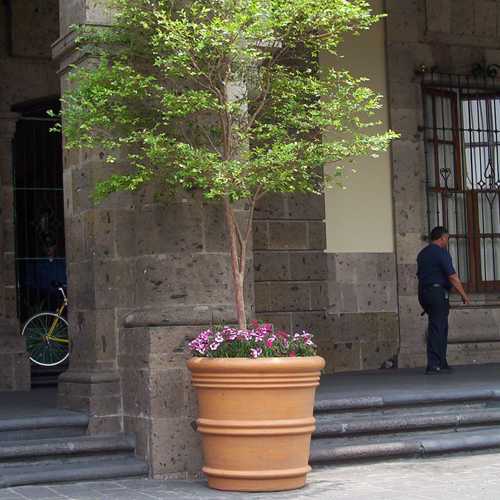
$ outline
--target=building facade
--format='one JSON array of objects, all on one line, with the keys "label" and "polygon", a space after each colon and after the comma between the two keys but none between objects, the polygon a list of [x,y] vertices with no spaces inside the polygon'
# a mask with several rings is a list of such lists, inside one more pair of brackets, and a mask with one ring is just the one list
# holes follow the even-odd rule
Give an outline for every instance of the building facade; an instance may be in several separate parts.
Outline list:
[{"label": "building facade", "polygon": [[[392,128],[402,135],[385,155],[355,162],[345,181],[346,190],[332,189],[324,197],[300,195],[266,196],[256,210],[253,251],[249,258],[248,299],[255,316],[288,330],[308,329],[315,333],[321,355],[327,359],[326,372],[378,369],[388,361],[401,367],[425,366],[425,324],[416,296],[416,256],[431,225],[445,222],[452,233],[450,250],[473,299],[473,307],[456,306],[451,315],[449,363],[483,363],[500,360],[500,261],[499,228],[500,78],[496,78],[495,64],[500,64],[500,2],[493,0],[373,0],[373,7],[389,16],[369,33],[345,42],[341,61],[323,56],[322,65],[338,64],[371,79],[371,85],[385,96],[380,128]],[[151,191],[115,194],[98,207],[89,200],[96,181],[110,173],[102,151],[63,151],[45,111],[53,109],[68,83],[69,65],[82,63],[76,50],[72,24],[108,24],[112,17],[100,0],[6,0],[0,7],[0,168],[1,198],[0,390],[29,390],[30,367],[19,332],[20,324],[31,313],[52,303],[47,282],[67,275],[72,352],[69,368],[59,377],[59,400],[62,407],[90,412],[92,433],[125,430],[138,435],[138,453],[147,459],[154,477],[182,477],[200,471],[199,441],[192,425],[197,410],[185,364],[186,342],[208,323],[234,321],[230,284],[230,265],[221,207],[194,194],[181,195],[167,205],[156,202]]]}]

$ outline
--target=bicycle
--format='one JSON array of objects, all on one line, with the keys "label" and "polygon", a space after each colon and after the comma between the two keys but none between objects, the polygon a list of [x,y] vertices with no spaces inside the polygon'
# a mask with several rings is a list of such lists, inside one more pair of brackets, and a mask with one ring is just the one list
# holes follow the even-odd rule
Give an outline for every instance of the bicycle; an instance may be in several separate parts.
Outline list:
[{"label": "bicycle", "polygon": [[62,364],[69,356],[69,350],[70,344],[68,332],[68,322],[62,315],[69,304],[63,288],[59,286],[58,291],[63,295],[63,302],[56,312],[43,312],[36,314],[27,320],[20,334],[26,338],[26,346],[32,362],[38,365],[47,367]]}]

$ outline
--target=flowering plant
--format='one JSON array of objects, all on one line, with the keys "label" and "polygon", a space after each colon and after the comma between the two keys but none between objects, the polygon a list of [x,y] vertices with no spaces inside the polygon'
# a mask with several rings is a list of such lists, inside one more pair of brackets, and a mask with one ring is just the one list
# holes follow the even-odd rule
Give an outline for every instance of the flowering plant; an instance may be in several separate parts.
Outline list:
[{"label": "flowering plant", "polygon": [[275,331],[272,324],[266,323],[260,324],[254,320],[250,329],[241,330],[227,326],[217,331],[209,329],[203,331],[192,341],[188,345],[193,355],[199,357],[224,358],[255,358],[309,356],[315,356],[317,347],[312,340],[312,335],[305,331],[292,334],[282,331]]}]

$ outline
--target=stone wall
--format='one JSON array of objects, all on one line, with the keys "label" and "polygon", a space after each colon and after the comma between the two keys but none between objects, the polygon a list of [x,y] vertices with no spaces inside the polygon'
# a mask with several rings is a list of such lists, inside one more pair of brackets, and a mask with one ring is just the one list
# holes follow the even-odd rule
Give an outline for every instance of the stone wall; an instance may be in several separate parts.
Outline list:
[{"label": "stone wall", "polygon": [[0,241],[0,343],[2,347],[0,354],[0,390],[27,390],[30,386],[30,370],[29,361],[25,351],[24,340],[19,336],[20,326],[17,319],[14,226],[14,210],[12,141],[15,133],[18,116],[11,112],[13,106],[29,101],[59,94],[59,83],[55,67],[50,58],[50,45],[58,37],[58,9],[57,0],[14,0],[0,4],[0,94],[0,224],[1,228]]},{"label": "stone wall", "polygon": [[399,345],[399,331],[395,261],[394,254],[390,253],[327,253],[329,299],[328,314],[331,338],[322,350],[329,353],[327,369],[331,371],[343,371],[380,368],[385,361],[396,358]]},{"label": "stone wall", "polygon": [[318,341],[329,336],[329,326],[325,313],[328,302],[327,280],[328,276],[325,250],[324,200],[322,196],[295,194],[293,195],[268,195],[262,199],[255,211],[254,232],[255,304],[257,317],[287,331],[310,330]]},{"label": "stone wall", "polygon": [[[422,132],[423,114],[421,77],[414,72],[420,66],[437,67],[438,72],[468,74],[475,63],[500,63],[498,44],[500,26],[497,21],[500,11],[500,2],[493,0],[387,0],[387,48],[391,127],[401,133],[401,138],[392,146],[393,184],[401,341],[400,366],[423,366],[425,362],[425,318],[420,316],[421,309],[417,302],[416,254],[424,244],[423,238],[427,233],[425,181],[426,169]],[[466,310],[458,305],[451,315],[450,346],[450,361],[454,363],[500,361],[499,323],[498,319],[499,293],[485,297],[477,295],[472,298],[478,307]]]},{"label": "stone wall", "polygon": [[[135,432],[138,440],[137,452],[150,464],[151,475],[156,478],[196,476],[200,469],[200,445],[192,424],[196,416],[196,404],[185,362],[188,356],[186,345],[200,330],[214,324],[235,322],[229,249],[221,203],[205,202],[199,193],[182,193],[165,203],[157,202],[156,187],[151,186],[136,193],[116,193],[97,206],[90,201],[96,182],[115,171],[127,168],[124,160],[111,168],[105,163],[102,151],[64,151],[64,184],[69,296],[71,304],[70,323],[73,350],[68,371],[60,378],[59,391],[61,406],[90,412],[90,433],[116,431]],[[70,18],[79,12],[79,22],[106,24],[110,15],[100,8],[101,2],[62,2],[61,26],[63,35],[53,49],[60,63],[63,91],[70,85],[68,78],[69,65],[78,61],[71,32],[67,31]],[[253,259],[251,251],[248,259],[247,298],[249,313],[253,308]],[[237,219],[243,219],[247,213],[246,206],[237,206]]]}]

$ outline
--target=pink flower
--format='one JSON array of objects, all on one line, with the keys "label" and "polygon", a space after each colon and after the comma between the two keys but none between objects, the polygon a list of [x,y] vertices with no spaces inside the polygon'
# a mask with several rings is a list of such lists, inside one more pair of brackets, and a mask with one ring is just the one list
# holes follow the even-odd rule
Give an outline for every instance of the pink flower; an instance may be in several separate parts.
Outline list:
[{"label": "pink flower", "polygon": [[220,344],[216,342],[212,342],[214,343],[211,343],[209,347],[211,348],[209,349],[213,351],[217,350]]},{"label": "pink flower", "polygon": [[292,351],[292,352],[289,353],[289,357],[296,357],[296,353]]},{"label": "pink flower", "polygon": [[267,348],[271,348],[273,345],[273,340],[275,339],[269,338],[266,341],[266,346]]}]

